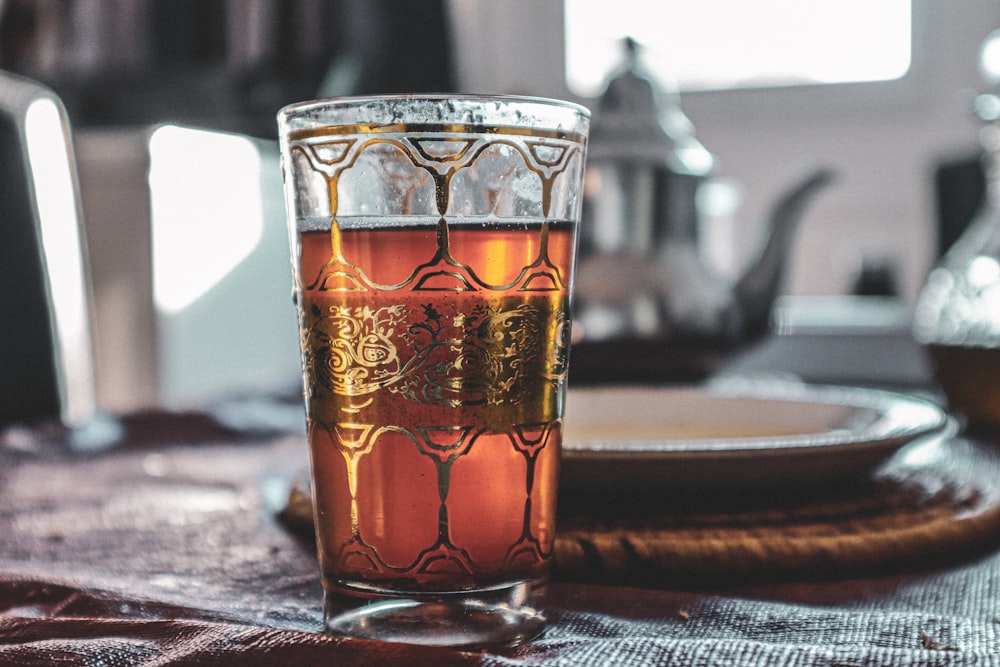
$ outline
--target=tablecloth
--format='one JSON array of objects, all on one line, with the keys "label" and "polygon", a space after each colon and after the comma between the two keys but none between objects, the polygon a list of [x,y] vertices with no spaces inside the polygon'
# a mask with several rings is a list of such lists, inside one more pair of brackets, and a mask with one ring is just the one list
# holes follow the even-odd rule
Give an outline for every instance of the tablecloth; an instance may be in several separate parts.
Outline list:
[{"label": "tablecloth", "polygon": [[[752,575],[714,587],[711,583],[630,586],[557,580],[552,587],[550,622],[544,636],[515,650],[475,653],[332,638],[321,632],[321,594],[313,546],[279,518],[292,481],[307,459],[301,434],[236,429],[203,414],[149,413],[128,416],[118,447],[88,453],[73,449],[59,430],[15,429],[0,436],[0,663],[15,665],[310,665],[322,664],[643,665],[1000,665],[1000,553],[991,548],[959,552],[924,568],[916,565],[825,579],[821,576],[756,581]],[[972,445],[992,450],[988,440],[976,440]]]}]

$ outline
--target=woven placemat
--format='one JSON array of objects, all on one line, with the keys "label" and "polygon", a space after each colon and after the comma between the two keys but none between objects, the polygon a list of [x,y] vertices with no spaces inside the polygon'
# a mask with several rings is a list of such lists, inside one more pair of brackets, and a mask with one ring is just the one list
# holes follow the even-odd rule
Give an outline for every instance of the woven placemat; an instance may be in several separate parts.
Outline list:
[{"label": "woven placemat", "polygon": [[[562,498],[553,562],[553,576],[559,580],[671,587],[795,578],[824,578],[918,569],[967,557],[1000,540],[1000,456],[989,446],[958,438],[917,442],[903,449],[867,479],[843,483],[826,489],[726,498],[713,497],[712,493],[685,499],[632,495]],[[311,505],[306,484],[295,484],[283,519],[301,531],[311,531]]]},{"label": "woven placemat", "polygon": [[1000,539],[1000,467],[994,449],[962,439],[921,441],[905,448],[865,480],[773,498],[730,498],[712,505],[710,498],[660,503],[650,498],[601,499],[600,505],[584,501],[567,507],[560,519],[554,557],[556,577],[572,580],[670,585],[743,582],[782,578],[825,578],[923,568],[971,555]]}]

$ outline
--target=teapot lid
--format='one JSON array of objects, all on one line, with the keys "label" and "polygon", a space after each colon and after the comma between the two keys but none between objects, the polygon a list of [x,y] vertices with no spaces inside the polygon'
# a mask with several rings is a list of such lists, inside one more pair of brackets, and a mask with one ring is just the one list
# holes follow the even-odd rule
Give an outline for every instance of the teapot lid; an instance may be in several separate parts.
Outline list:
[{"label": "teapot lid", "polygon": [[[598,101],[597,110],[592,119],[588,152],[589,159],[640,162],[663,162],[671,171],[699,176],[708,175],[714,168],[714,158],[694,136],[693,126],[672,96],[663,94],[653,80],[642,71],[640,60],[641,45],[629,36],[623,40],[625,62],[622,71],[611,78]],[[660,100],[666,103],[660,108]]]}]

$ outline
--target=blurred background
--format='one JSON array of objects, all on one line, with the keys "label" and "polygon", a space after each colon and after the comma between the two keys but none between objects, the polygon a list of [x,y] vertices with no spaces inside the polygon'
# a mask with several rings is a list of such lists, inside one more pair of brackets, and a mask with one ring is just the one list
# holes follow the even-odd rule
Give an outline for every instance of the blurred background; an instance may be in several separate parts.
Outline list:
[{"label": "blurred background", "polygon": [[623,37],[639,42],[643,75],[655,85],[661,112],[683,110],[683,131],[710,154],[712,197],[700,222],[700,252],[719,274],[734,281],[746,267],[774,200],[802,170],[824,164],[837,174],[801,220],[788,255],[780,292],[807,305],[829,297],[867,293],[892,299],[904,312],[915,300],[928,272],[982,201],[980,121],[973,112],[978,94],[992,91],[980,70],[980,45],[1000,23],[997,0],[750,0],[739,3],[708,0],[0,0],[0,69],[35,80],[53,89],[65,105],[75,156],[89,264],[98,405],[116,411],[156,404],[183,405],[234,392],[284,391],[298,383],[298,354],[274,118],[281,105],[309,98],[352,94],[426,92],[511,93],[573,99],[598,112],[607,83],[624,68]]}]

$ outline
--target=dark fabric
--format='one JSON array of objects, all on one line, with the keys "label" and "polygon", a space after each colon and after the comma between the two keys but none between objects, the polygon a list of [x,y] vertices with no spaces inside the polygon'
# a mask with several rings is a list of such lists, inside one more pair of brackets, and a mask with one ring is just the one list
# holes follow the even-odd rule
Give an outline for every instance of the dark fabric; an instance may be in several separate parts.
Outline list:
[{"label": "dark fabric", "polygon": [[278,520],[292,481],[306,463],[302,436],[235,434],[209,420],[191,416],[149,415],[129,421],[123,447],[89,456],[69,454],[59,437],[43,436],[41,431],[13,431],[0,438],[0,665],[312,665],[316,664],[653,665],[1000,665],[1000,625],[995,605],[1000,587],[1000,555],[989,550],[976,557],[958,553],[934,567],[883,571],[878,575],[762,582],[748,578],[719,587],[673,583],[669,590],[558,581],[553,587],[550,625],[542,637],[512,652],[470,653],[331,638],[321,633],[321,596],[313,546]]}]

